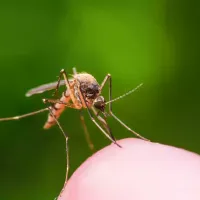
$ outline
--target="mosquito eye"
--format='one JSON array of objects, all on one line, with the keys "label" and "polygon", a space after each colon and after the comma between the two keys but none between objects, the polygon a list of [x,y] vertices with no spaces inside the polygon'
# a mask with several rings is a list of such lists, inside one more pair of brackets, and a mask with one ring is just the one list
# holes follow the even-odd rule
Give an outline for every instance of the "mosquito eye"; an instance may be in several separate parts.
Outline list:
[{"label": "mosquito eye", "polygon": [[100,96],[96,98],[94,102],[94,107],[102,111],[104,111],[105,107],[105,101],[103,97],[101,96]]},{"label": "mosquito eye", "polygon": [[86,92],[87,93],[87,97],[88,96],[94,95],[95,92],[91,89],[89,87]]},{"label": "mosquito eye", "polygon": [[87,93],[91,93],[89,94],[93,93],[93,90],[90,88],[88,88],[87,91]]},{"label": "mosquito eye", "polygon": [[94,84],[92,84],[88,86],[87,91],[89,93],[98,93],[99,91],[99,86]]}]

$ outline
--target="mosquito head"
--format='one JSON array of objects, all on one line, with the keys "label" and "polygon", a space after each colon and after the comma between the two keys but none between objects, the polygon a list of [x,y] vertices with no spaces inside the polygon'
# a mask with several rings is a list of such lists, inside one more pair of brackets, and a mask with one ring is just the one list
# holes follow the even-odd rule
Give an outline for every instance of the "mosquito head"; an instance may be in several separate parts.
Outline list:
[{"label": "mosquito head", "polygon": [[91,99],[95,99],[97,96],[99,92],[99,85],[97,84],[88,84],[85,90],[85,94],[86,98]]},{"label": "mosquito head", "polygon": [[99,96],[94,100],[93,105],[96,109],[98,109],[103,112],[104,112],[105,106],[105,104],[106,106],[105,101],[103,96]]}]

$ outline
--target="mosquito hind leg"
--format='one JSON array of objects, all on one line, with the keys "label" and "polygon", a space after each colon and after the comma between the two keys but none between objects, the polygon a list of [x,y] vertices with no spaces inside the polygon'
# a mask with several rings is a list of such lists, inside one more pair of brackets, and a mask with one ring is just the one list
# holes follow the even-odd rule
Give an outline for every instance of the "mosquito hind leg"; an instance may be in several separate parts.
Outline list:
[{"label": "mosquito hind leg", "polygon": [[4,118],[0,118],[0,121],[7,121],[14,120],[18,120],[22,118],[24,118],[35,115],[41,113],[45,111],[48,111],[48,108],[46,108],[36,111],[21,115],[17,116]]},{"label": "mosquito hind leg", "polygon": [[82,111],[80,110],[79,114],[80,112],[80,118],[81,122],[84,132],[84,133],[88,146],[93,153],[95,150],[94,145],[92,141],[86,125],[84,117]]}]

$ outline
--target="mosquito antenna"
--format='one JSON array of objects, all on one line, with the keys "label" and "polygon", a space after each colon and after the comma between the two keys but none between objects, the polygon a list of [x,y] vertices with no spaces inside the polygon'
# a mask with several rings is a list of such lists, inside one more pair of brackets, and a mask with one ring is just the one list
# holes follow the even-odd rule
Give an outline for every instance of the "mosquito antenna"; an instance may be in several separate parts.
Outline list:
[{"label": "mosquito antenna", "polygon": [[144,84],[142,83],[136,87],[128,92],[116,98],[105,103],[106,104],[113,102],[125,97],[126,96],[134,92]]}]

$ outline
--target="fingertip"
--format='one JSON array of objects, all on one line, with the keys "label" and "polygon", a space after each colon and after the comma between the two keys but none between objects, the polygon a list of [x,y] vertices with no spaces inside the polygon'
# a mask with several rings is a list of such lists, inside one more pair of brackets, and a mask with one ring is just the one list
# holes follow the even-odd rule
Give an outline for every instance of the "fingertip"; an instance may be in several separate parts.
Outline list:
[{"label": "fingertip", "polygon": [[[125,139],[117,141],[122,148],[117,147],[114,143],[99,151],[85,161],[74,173],[70,179],[64,191],[58,199],[61,200],[96,200],[101,199],[108,200],[112,199],[116,200],[127,199],[136,199],[140,200],[149,199],[175,200],[174,195],[178,194],[179,199],[185,200],[188,195],[192,197],[193,200],[200,199],[200,175],[199,171],[200,167],[200,156],[194,153],[181,149],[165,145],[145,141],[138,139]],[[187,191],[185,195],[183,192],[183,188]],[[166,187],[170,192],[166,193]]]}]

